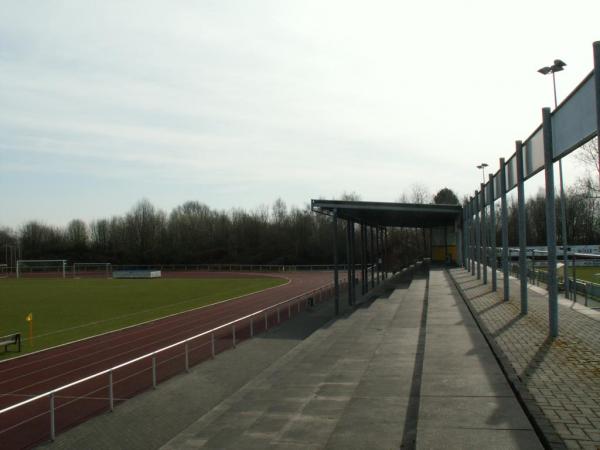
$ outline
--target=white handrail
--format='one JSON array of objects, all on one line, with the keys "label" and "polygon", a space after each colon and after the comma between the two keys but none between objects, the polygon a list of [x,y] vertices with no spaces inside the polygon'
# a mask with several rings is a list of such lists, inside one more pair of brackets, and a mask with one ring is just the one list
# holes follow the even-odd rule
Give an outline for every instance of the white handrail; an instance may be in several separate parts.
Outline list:
[{"label": "white handrail", "polygon": [[[307,297],[317,292],[329,288],[335,284],[333,283],[320,287],[270,306],[254,312],[250,314],[234,320],[172,344],[112,367],[59,387],[10,406],[0,410],[0,414],[5,413],[27,404],[46,397],[76,385],[98,377],[121,368],[132,364],[143,359],[148,358],[177,346],[182,345],[190,341],[210,334],[256,315],[258,315],[287,303],[292,302],[302,297]],[[340,285],[344,284],[341,281]]]}]

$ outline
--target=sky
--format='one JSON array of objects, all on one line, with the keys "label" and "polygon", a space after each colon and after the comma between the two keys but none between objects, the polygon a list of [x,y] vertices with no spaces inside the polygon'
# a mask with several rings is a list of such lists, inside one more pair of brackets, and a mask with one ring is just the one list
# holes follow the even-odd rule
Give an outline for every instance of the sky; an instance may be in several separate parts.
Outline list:
[{"label": "sky", "polygon": [[[61,1],[0,0],[0,225],[17,228],[30,219],[61,226],[76,217],[88,221],[125,213],[143,197],[165,211],[192,199],[218,209],[253,208],[281,198],[288,204],[301,207],[314,198],[337,198],[350,191],[369,201],[394,201],[420,183],[432,194],[447,186],[461,196],[474,193],[482,179],[475,165],[486,161],[495,172],[499,157],[513,154],[515,139],[525,139],[541,122],[541,107],[553,105],[551,77],[536,72],[559,57],[568,65],[557,77],[559,102],[593,69],[592,42],[600,39],[598,0],[420,1],[285,0]],[[575,162],[565,161],[566,183],[574,182],[582,170]]]}]

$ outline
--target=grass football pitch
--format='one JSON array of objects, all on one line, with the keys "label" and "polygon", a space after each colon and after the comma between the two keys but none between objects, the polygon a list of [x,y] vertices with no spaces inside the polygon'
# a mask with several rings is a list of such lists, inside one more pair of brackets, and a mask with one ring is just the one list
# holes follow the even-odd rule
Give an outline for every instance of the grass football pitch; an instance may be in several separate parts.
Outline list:
[{"label": "grass football pitch", "polygon": [[[20,331],[23,339],[21,354],[46,348],[195,308],[283,284],[286,280],[271,278],[211,279],[170,278],[150,280],[78,279],[0,279],[0,336]],[[33,317],[33,343],[28,342],[29,324],[25,318],[31,313]],[[13,352],[4,353],[0,350],[0,360],[19,355]]]},{"label": "grass football pitch", "polygon": [[[600,267],[589,267],[586,266],[582,267],[576,267],[576,275],[577,279],[591,282],[595,283],[600,284]],[[572,268],[569,268],[569,277],[573,276]]]}]

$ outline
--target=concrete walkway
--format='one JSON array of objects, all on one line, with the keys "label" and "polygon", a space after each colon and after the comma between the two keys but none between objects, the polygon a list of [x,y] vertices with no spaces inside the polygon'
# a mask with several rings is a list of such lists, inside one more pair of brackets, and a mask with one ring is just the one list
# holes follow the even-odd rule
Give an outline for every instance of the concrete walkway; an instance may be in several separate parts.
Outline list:
[{"label": "concrete walkway", "polygon": [[[280,341],[276,334],[293,325],[295,321],[283,325],[270,337],[257,338],[194,369],[192,374],[178,377],[121,406],[113,413],[99,417],[61,436],[52,447],[194,449],[198,448],[291,449],[329,448],[336,449],[445,448],[538,449],[542,446],[508,384],[495,358],[446,272],[433,269],[429,278],[417,275],[410,285],[400,277],[390,281],[375,300],[326,323],[311,334]],[[219,374],[224,378],[237,378],[224,390]],[[268,365],[269,352],[277,353]],[[201,374],[208,372],[214,375],[209,380]]]},{"label": "concrete walkway", "polygon": [[512,382],[549,448],[600,449],[600,313],[565,299],[559,300],[559,337],[552,340],[548,335],[548,293],[536,286],[528,286],[529,312],[526,316],[520,313],[520,297],[519,280],[510,277],[510,301],[502,300],[502,278],[499,273],[498,292],[492,292],[490,283],[486,285],[463,269],[453,269],[451,273],[488,338]]}]

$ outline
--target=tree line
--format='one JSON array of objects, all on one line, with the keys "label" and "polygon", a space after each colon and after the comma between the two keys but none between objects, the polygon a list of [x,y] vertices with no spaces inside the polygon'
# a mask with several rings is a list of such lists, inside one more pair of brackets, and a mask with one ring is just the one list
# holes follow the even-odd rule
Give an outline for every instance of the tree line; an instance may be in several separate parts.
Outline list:
[{"label": "tree line", "polygon": [[[72,220],[65,227],[51,226],[38,221],[29,221],[17,230],[0,227],[0,248],[19,245],[21,259],[66,259],[73,262],[109,262],[113,264],[215,264],[224,263],[281,265],[331,264],[333,260],[332,229],[331,218],[311,211],[308,205],[302,208],[289,207],[279,198],[271,206],[262,206],[253,210],[235,209],[228,211],[217,210],[197,201],[189,201],[174,208],[168,213],[156,208],[149,200],[141,200],[126,214],[98,220],[87,223],[79,219]],[[588,176],[566,191],[568,244],[591,244],[600,242],[600,195]],[[429,234],[417,229],[400,228],[388,231],[389,248],[388,259],[391,265],[404,266],[419,256],[429,255]],[[541,190],[526,201],[528,245],[546,245],[545,193]],[[420,203],[459,204],[458,199],[451,189],[443,188],[432,197],[422,185],[414,185],[411,194],[404,194],[399,198],[399,202]],[[509,245],[518,246],[518,208],[515,200],[508,205]],[[341,220],[337,245],[341,263],[346,260],[345,225]],[[557,196],[557,224],[560,237],[560,203]],[[343,194],[343,200],[360,200],[356,194]],[[500,220],[497,220],[497,242],[501,243]],[[9,252],[1,251],[0,262],[4,261]]]},{"label": "tree line", "polygon": [[[72,220],[64,227],[47,225],[39,221],[29,221],[16,231],[0,227],[0,247],[19,246],[21,259],[66,259],[73,262],[109,262],[113,264],[216,264],[223,263],[281,265],[331,264],[333,260],[332,225],[330,217],[312,212],[309,204],[302,208],[288,206],[281,198],[269,206],[262,206],[253,210],[235,209],[228,211],[217,210],[197,201],[188,201],[167,213],[157,208],[147,199],[138,202],[128,213],[87,223],[79,219]],[[406,263],[425,252],[425,235],[418,229],[395,229],[388,234],[390,247],[403,248],[387,256],[400,264]],[[418,203],[433,201],[459,203],[451,189],[442,189],[433,199],[421,186],[415,186],[410,201]],[[346,261],[345,222],[340,220],[337,247],[341,262]],[[357,194],[343,194],[342,200],[360,200]],[[0,260],[5,259],[8,251],[0,255]],[[409,201],[406,195],[401,200]]]},{"label": "tree line", "polygon": [[[577,245],[596,244],[600,243],[600,196],[597,195],[596,190],[587,180],[580,180],[577,184],[568,188],[565,192],[565,208],[567,239],[568,245]],[[525,205],[526,215],[526,239],[528,245],[537,246],[546,246],[546,199],[544,190],[540,189],[537,194],[528,198]],[[515,197],[508,205],[509,246],[518,246],[518,208],[517,199]],[[558,191],[555,196],[557,236],[560,244],[562,233],[562,205]],[[497,219],[496,239],[499,244],[501,241],[501,222]],[[500,218],[500,208],[497,206],[496,215]]]},{"label": "tree line", "polygon": [[36,221],[29,221],[16,232],[5,228],[0,230],[0,244],[20,245],[22,259],[67,259],[71,261],[110,262],[114,264],[201,264],[212,263],[268,264],[328,264],[332,262],[333,247],[331,243],[331,220],[322,215],[312,213],[309,206],[302,209],[294,207],[290,208],[279,198],[271,207],[261,207],[251,211],[236,209],[229,211],[219,211],[197,201],[189,201],[175,208],[168,214],[157,208],[149,201],[145,199],[140,201],[125,215],[96,220],[88,224],[78,218],[73,220],[63,227],[52,226]]}]

